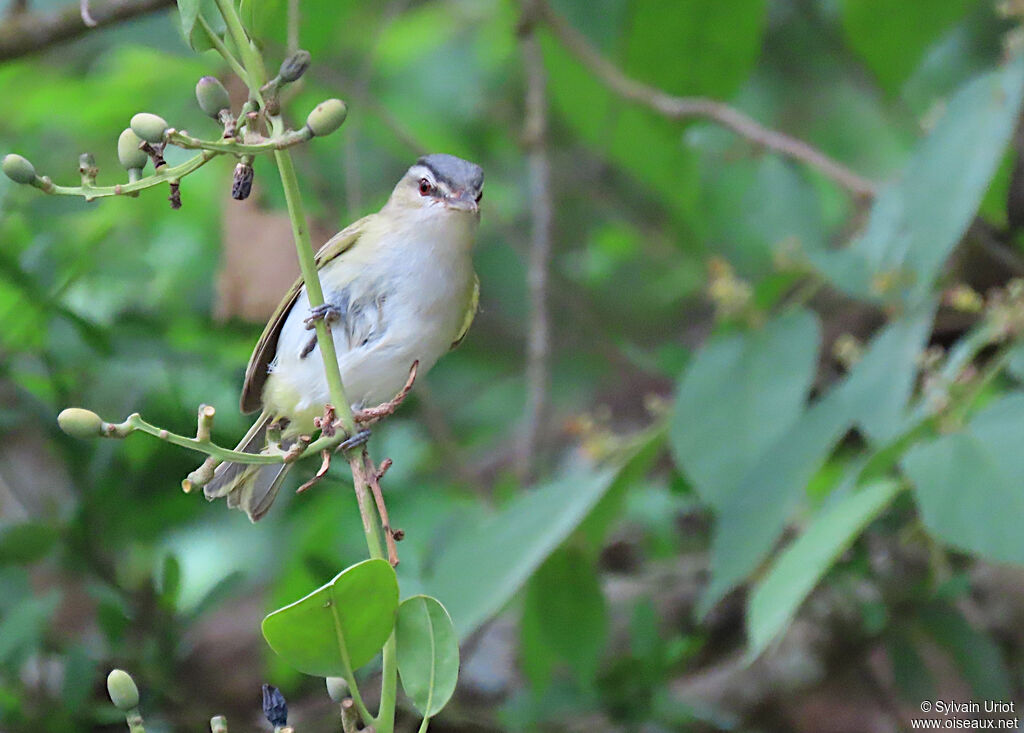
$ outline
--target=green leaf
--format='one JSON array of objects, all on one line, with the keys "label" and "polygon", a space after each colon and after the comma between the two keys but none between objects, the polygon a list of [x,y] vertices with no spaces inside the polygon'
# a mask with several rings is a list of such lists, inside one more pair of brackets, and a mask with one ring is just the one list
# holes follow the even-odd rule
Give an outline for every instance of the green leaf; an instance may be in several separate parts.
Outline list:
[{"label": "green leaf", "polygon": [[25,597],[11,607],[0,620],[0,664],[4,664],[15,669],[23,658],[36,649],[41,643],[47,624],[58,606],[61,596],[57,590],[52,590],[42,597]]},{"label": "green leaf", "polygon": [[505,605],[549,554],[555,550],[583,520],[612,484],[617,474],[614,468],[594,472],[578,472],[542,485],[509,502],[502,511],[459,534],[439,557],[430,576],[424,579],[423,585],[442,601],[450,613],[460,638],[464,638]]},{"label": "green leaf", "polygon": [[1013,679],[1002,652],[990,634],[974,628],[960,612],[952,607],[937,603],[933,603],[924,607],[919,613],[920,624],[935,640],[948,651],[972,689],[976,697],[992,700],[1007,700],[1012,697]]},{"label": "green leaf", "polygon": [[459,669],[459,646],[452,620],[443,605],[431,596],[417,595],[403,601],[398,609],[395,632],[398,667],[404,691],[424,718],[432,717],[442,710],[455,690]]},{"label": "green leaf", "polygon": [[608,629],[606,605],[594,561],[577,548],[564,548],[553,553],[534,575],[527,586],[521,623],[522,646],[525,656],[540,664],[527,663],[523,666],[537,692],[546,687],[552,664],[561,660],[584,683],[590,682],[597,672],[601,655],[605,647]]},{"label": "green leaf", "polygon": [[48,525],[35,522],[26,522],[9,526],[0,533],[0,565],[14,564],[21,565],[34,563],[46,556],[53,548],[59,537],[58,530]]},{"label": "green leaf", "polygon": [[[601,470],[577,471],[534,488],[506,504],[501,511],[459,533],[440,554],[430,573],[421,579],[421,585],[442,601],[450,613],[459,637],[463,639],[504,606],[551,553],[589,517],[600,500],[621,481],[634,481],[636,476],[634,458],[641,463],[653,457],[647,450],[664,440],[664,430],[656,429],[648,432],[628,450],[616,465]],[[592,530],[600,531],[603,521],[597,521]]]},{"label": "green leaf", "polygon": [[353,671],[370,661],[380,650],[392,631],[398,606],[398,588],[394,570],[386,560],[370,559],[349,567],[328,583],[305,597],[268,615],[262,623],[263,636],[276,653],[301,672],[322,677],[351,675]]},{"label": "green leaf", "polygon": [[731,96],[746,79],[760,54],[767,4],[764,0],[718,0],[710,3],[705,0],[645,0],[632,3],[628,24],[629,34],[625,67],[630,74],[667,92],[679,95],[705,95],[721,98]]},{"label": "green leaf", "polygon": [[895,7],[890,0],[843,0],[843,29],[848,43],[864,61],[885,89],[894,94],[915,69],[928,46],[939,37],[942,32],[963,17],[976,0],[905,0]]},{"label": "green leaf", "polygon": [[897,481],[883,480],[841,497],[820,511],[803,533],[775,560],[765,577],[755,586],[748,606],[747,625],[750,659],[759,656],[772,640],[782,633],[795,615],[799,607],[824,575],[861,532],[894,498],[900,487]]},{"label": "green leaf", "polygon": [[770,446],[744,476],[738,485],[719,502],[711,553],[711,581],[698,606],[699,613],[705,613],[730,590],[749,576],[777,542],[793,510],[809,482],[846,432],[859,422],[873,439],[893,437],[905,422],[906,405],[916,372],[916,359],[931,324],[934,304],[926,304],[890,324],[873,339],[864,356],[845,379],[819,400]]},{"label": "green leaf", "polygon": [[249,37],[257,41],[264,41],[273,27],[284,27],[287,22],[284,3],[280,0],[241,0],[239,7],[240,17]]},{"label": "green leaf", "polygon": [[197,20],[201,14],[213,31],[219,36],[223,36],[226,30],[225,22],[214,0],[178,0],[179,16],[183,37],[192,49],[199,52],[213,48],[205,31]]},{"label": "green leaf", "polygon": [[717,509],[748,472],[801,415],[817,365],[819,329],[815,316],[805,311],[796,311],[770,322],[758,331],[715,338],[698,353],[681,379],[671,421],[670,443],[677,465],[691,479],[702,498]]},{"label": "green leaf", "polygon": [[160,598],[168,609],[176,609],[181,587],[181,566],[176,556],[172,553],[168,553],[164,558],[161,568],[159,587]]},{"label": "green leaf", "polygon": [[976,213],[1014,129],[1024,87],[1024,58],[1017,57],[1000,69],[981,75],[959,89],[948,104],[944,115],[928,137],[921,142],[897,182],[881,191],[873,206],[865,232],[848,248],[831,252],[809,252],[810,259],[839,288],[858,298],[885,302],[900,298],[917,304],[930,297],[935,280],[954,246],[962,237]]},{"label": "green leaf", "polygon": [[1024,535],[1020,526],[1020,517],[1024,515],[1024,494],[1021,490],[1020,477],[1024,475],[1024,453],[1019,449],[1024,442],[1024,392],[1014,392],[998,399],[976,415],[964,430],[912,447],[903,458],[902,465],[915,487],[915,494],[925,526],[934,535],[950,545],[998,562],[1024,564]]}]

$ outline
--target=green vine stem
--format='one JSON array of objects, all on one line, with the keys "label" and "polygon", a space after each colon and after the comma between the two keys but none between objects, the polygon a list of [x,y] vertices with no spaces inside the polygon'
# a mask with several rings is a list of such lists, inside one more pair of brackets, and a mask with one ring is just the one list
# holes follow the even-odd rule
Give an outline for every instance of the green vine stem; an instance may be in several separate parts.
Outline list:
[{"label": "green vine stem", "polygon": [[38,177],[30,184],[48,194],[78,196],[88,199],[125,195],[129,195],[164,183],[175,182],[199,169],[219,154],[210,150],[203,150],[201,153],[176,166],[162,166],[158,172],[135,181],[111,186],[62,186],[53,183],[48,176]]},{"label": "green vine stem", "polygon": [[[324,304],[323,290],[319,278],[297,179],[289,150],[281,149],[274,152],[292,226],[294,241],[310,309]],[[322,356],[331,400],[342,425],[349,436],[355,433],[355,424],[350,404],[345,393],[336,352],[329,325],[321,318],[315,322],[317,341]],[[392,733],[394,728],[395,701],[397,686],[397,670],[395,640],[393,632],[383,649],[381,702],[377,718],[366,719],[369,714],[363,706],[360,711],[367,725],[373,724],[378,733]],[[267,80],[262,59],[250,43],[231,0],[216,0],[230,34],[239,50],[247,73],[251,93],[256,96]],[[363,517],[376,517],[360,450],[351,450],[346,453],[352,472],[355,491]],[[369,554],[374,558],[385,557],[376,521],[363,522]],[[279,133],[280,117],[271,118],[273,133]]]},{"label": "green vine stem", "polygon": [[166,134],[166,139],[168,143],[184,149],[197,149],[211,151],[223,154],[250,155],[273,152],[306,142],[313,137],[311,130],[307,126],[298,130],[288,131],[280,135],[265,139],[255,143],[246,143],[231,139],[212,141],[203,140],[189,135],[186,131],[179,131],[173,128],[168,130]]}]

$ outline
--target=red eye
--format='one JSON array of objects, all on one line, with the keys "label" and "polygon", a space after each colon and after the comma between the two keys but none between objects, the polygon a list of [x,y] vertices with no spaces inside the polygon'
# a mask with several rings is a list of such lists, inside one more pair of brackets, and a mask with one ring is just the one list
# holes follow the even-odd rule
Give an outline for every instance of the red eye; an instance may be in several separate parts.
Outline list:
[{"label": "red eye", "polygon": [[422,178],[419,182],[419,191],[422,196],[426,196],[430,194],[433,188],[427,178]]}]

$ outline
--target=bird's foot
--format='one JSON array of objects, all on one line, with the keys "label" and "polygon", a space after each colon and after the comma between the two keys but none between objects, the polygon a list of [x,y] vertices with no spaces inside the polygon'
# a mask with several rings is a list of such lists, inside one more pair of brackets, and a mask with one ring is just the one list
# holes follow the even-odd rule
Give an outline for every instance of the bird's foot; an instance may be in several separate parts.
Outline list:
[{"label": "bird's foot", "polygon": [[338,307],[326,302],[310,309],[309,314],[303,321],[307,330],[313,330],[317,321],[322,320],[327,323],[331,323],[340,319],[342,315],[341,311]]},{"label": "bird's foot", "polygon": [[416,379],[419,361],[415,361],[411,366],[408,379],[401,391],[391,400],[376,406],[355,411],[353,417],[357,425],[370,425],[394,413],[411,391]]},{"label": "bird's foot", "polygon": [[371,435],[371,431],[368,429],[363,429],[356,433],[339,444],[337,450],[344,452],[363,445],[368,441]]}]

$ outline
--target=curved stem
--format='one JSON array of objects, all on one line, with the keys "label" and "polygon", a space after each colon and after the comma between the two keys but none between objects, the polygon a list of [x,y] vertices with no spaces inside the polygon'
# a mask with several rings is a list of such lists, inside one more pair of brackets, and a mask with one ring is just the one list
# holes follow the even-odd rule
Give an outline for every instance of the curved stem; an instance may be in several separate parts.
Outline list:
[{"label": "curved stem", "polygon": [[[324,296],[317,270],[296,176],[290,154],[287,150],[277,150],[274,155],[278,166],[298,254],[301,273],[305,286],[310,307],[314,308],[324,304]],[[324,319],[316,319],[315,324],[318,345],[322,355],[329,392],[334,408],[346,431],[350,436],[356,432],[351,407],[344,391],[337,354],[329,326]]]},{"label": "curved stem", "polygon": [[134,182],[101,187],[63,186],[53,184],[48,177],[37,178],[33,185],[48,194],[80,196],[88,199],[122,195],[126,195],[165,183],[175,181],[193,172],[218,155],[216,151],[204,150],[198,155],[176,166],[170,167],[164,166],[157,173]]},{"label": "curved stem", "polygon": [[185,149],[196,149],[240,155],[247,155],[271,152],[284,149],[307,141],[312,138],[312,133],[308,128],[304,127],[299,130],[291,131],[266,139],[262,142],[250,144],[229,140],[208,141],[193,137],[186,132],[172,129],[168,131],[166,138],[169,143]]},{"label": "curved stem", "polygon": [[205,32],[211,44],[228,64],[239,78],[248,85],[248,75],[245,69],[230,51],[218,35],[212,28],[201,13],[197,16],[197,20]]},{"label": "curved stem", "polygon": [[253,46],[244,28],[231,0],[215,0],[218,7],[225,21],[227,31],[231,37],[240,55],[246,71],[245,80],[253,97],[259,100],[261,109],[264,105],[260,88],[266,81],[266,73],[262,58]]}]

